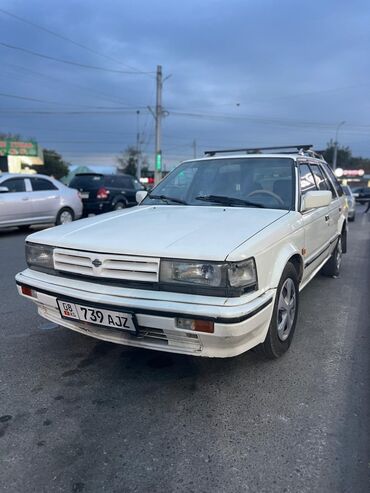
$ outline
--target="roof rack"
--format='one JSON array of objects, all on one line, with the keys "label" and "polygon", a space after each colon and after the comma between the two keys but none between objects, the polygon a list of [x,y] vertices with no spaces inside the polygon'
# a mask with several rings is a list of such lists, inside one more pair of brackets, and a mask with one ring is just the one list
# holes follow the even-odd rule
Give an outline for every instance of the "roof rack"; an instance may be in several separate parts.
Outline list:
[{"label": "roof rack", "polygon": [[321,159],[323,159],[322,155],[317,153],[312,149],[313,145],[308,145],[306,144],[304,145],[279,146],[267,147],[241,148],[237,149],[226,149],[206,151],[203,153],[207,156],[214,156],[217,154],[225,153],[244,152],[248,154],[257,153],[262,153],[262,151],[285,151],[281,153],[286,153],[288,149],[298,151],[299,154],[304,155],[315,157]]}]

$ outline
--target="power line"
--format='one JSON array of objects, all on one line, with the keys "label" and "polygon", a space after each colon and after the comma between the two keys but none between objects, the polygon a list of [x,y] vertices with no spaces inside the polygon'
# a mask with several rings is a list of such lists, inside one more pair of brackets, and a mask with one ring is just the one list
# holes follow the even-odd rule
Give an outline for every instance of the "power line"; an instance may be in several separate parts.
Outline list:
[{"label": "power line", "polygon": [[22,71],[28,76],[31,75],[40,77],[43,81],[47,79],[58,82],[64,85],[67,84],[74,86],[84,91],[85,94],[87,90],[96,97],[96,95],[102,99],[108,101],[118,104],[124,105],[128,107],[131,107],[124,102],[113,95],[109,95],[101,91],[97,91],[87,86],[81,85],[76,83],[69,80],[62,80],[48,74],[42,73],[29,68],[24,67],[19,65],[7,62],[2,62],[9,66]]},{"label": "power line", "polygon": [[16,19],[33,27],[41,30],[51,35],[68,42],[73,44],[96,55],[100,56],[115,62],[132,70],[142,73],[150,74],[150,72],[142,72],[137,69],[136,68],[126,64],[124,64],[118,60],[108,55],[99,52],[81,43],[75,41],[68,37],[56,32],[23,18],[8,11],[4,9],[0,8],[0,12],[11,17]]},{"label": "power line", "polygon": [[2,42],[0,42],[0,45],[10,49],[21,51],[31,55],[61,63],[70,65],[84,68],[97,70],[106,72],[124,74],[148,74],[153,72],[126,71],[106,68],[92,65],[83,64],[58,58],[43,54],[21,47]]}]

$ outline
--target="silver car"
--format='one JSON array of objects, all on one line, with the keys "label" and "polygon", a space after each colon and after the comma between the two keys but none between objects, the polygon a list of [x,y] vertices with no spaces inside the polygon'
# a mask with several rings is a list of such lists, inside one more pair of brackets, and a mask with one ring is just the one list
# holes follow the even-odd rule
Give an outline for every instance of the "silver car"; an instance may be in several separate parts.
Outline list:
[{"label": "silver car", "polygon": [[346,196],[348,205],[348,220],[351,221],[355,221],[356,211],[356,203],[354,195],[351,188],[347,185],[342,185],[342,188]]},{"label": "silver car", "polygon": [[11,174],[5,173],[0,175],[0,227],[17,226],[25,230],[31,225],[36,224],[53,223],[57,225],[67,223],[79,218],[82,216],[82,203],[78,191],[69,188],[53,178],[47,176],[36,174]]}]

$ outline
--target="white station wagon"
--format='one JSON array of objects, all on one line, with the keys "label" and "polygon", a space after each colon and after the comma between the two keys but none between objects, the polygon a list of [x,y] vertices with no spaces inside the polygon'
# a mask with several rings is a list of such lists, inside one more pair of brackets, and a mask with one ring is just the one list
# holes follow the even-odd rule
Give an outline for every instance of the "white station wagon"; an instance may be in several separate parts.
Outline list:
[{"label": "white station wagon", "polygon": [[207,152],[205,158],[183,162],[149,193],[141,191],[137,193],[139,205],[131,209],[109,213],[32,234],[26,240],[27,269],[16,276],[19,293],[36,302],[40,316],[85,335],[125,345],[184,354],[211,357],[228,357],[238,355],[258,345],[270,359],[280,357],[290,346],[296,325],[300,292],[321,268],[330,276],[338,276],[342,255],[347,249],[347,205],[341,187],[326,162],[307,145],[288,148],[246,149]]}]

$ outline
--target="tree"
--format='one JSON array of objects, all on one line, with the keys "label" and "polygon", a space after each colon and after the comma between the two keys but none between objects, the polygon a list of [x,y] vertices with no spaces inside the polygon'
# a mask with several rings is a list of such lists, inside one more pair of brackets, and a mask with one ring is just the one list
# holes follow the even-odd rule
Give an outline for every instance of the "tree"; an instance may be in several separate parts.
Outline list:
[{"label": "tree", "polygon": [[[345,146],[338,146],[337,153],[337,167],[339,168],[348,169],[352,158],[352,152],[348,146],[344,147]],[[333,140],[329,140],[331,141],[327,145],[327,147],[323,153],[323,158],[332,166],[334,155],[334,150],[335,146]]]},{"label": "tree", "polygon": [[128,146],[124,152],[122,152],[122,155],[117,157],[117,168],[118,172],[125,173],[136,177],[138,158],[140,154],[136,148],[132,146]]},{"label": "tree", "polygon": [[47,175],[52,176],[57,179],[59,179],[67,175],[69,171],[69,163],[63,160],[62,156],[54,150],[45,149],[43,150],[44,156],[44,164],[42,168],[41,172]]},{"label": "tree", "polygon": [[[370,159],[366,158],[352,156],[352,150],[347,146],[338,146],[337,157],[337,167],[344,169],[364,169],[366,173],[370,172]],[[327,148],[322,153],[325,160],[332,166],[334,154],[334,141],[332,140],[327,144]]]}]

